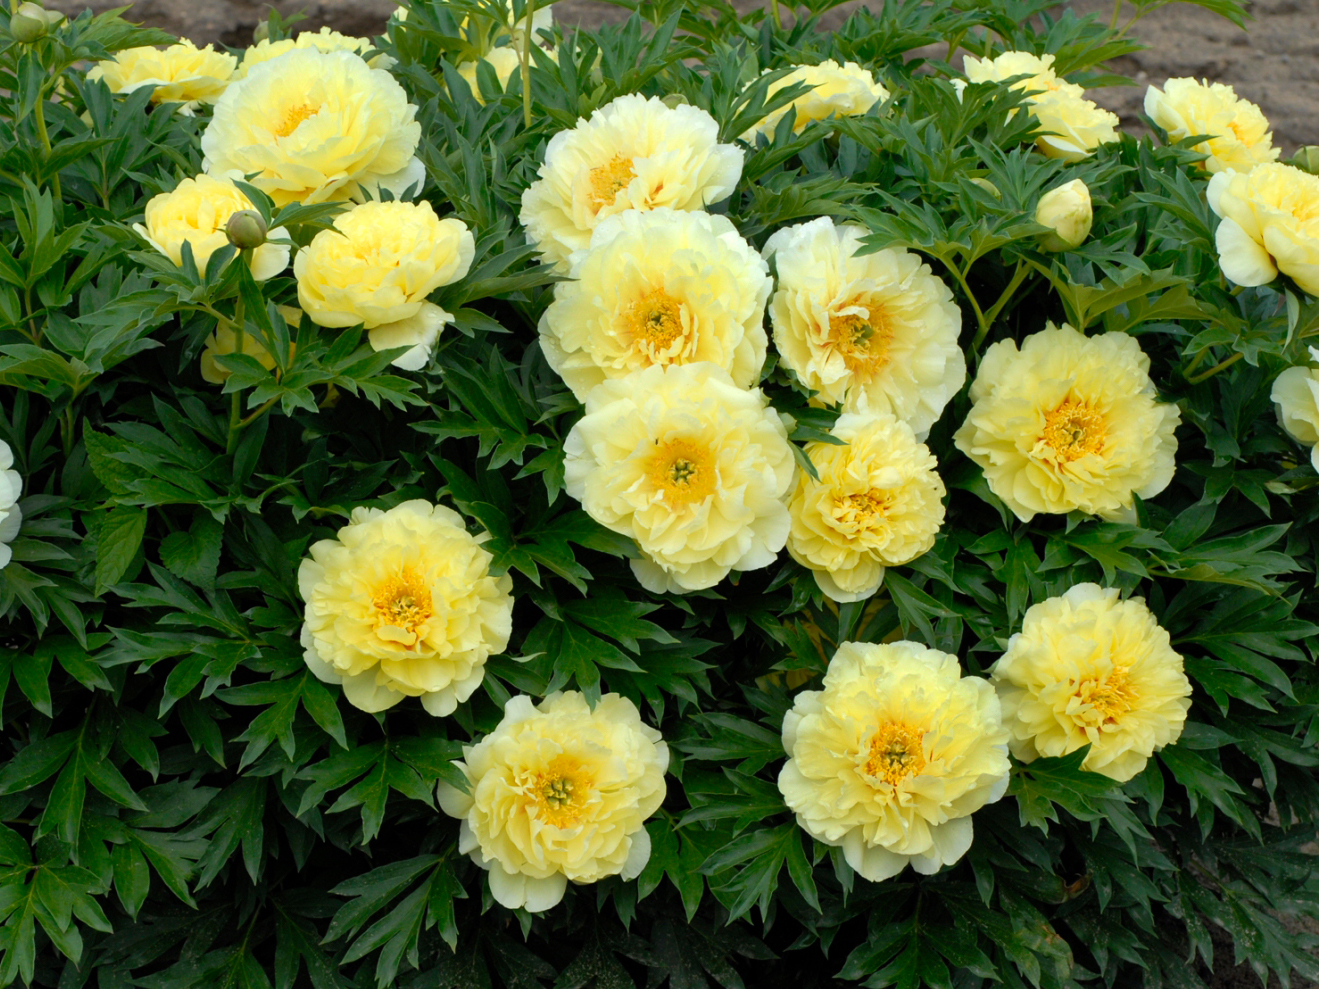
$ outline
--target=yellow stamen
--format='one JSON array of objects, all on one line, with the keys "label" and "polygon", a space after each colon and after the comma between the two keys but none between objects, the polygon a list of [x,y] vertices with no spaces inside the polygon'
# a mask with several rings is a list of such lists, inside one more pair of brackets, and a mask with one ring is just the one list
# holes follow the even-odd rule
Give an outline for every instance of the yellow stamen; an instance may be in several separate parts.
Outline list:
[{"label": "yellow stamen", "polygon": [[373,599],[377,629],[388,627],[400,629],[415,637],[418,628],[428,622],[433,616],[433,603],[430,591],[424,581],[411,569],[403,568],[396,577],[390,578],[380,585]]},{"label": "yellow stamen", "polygon": [[892,493],[882,489],[871,489],[863,493],[849,495],[835,500],[833,508],[833,516],[839,523],[860,528],[868,527],[883,521],[892,505]]},{"label": "yellow stamen", "polygon": [[277,137],[282,138],[290,135],[305,121],[319,112],[320,107],[307,103],[302,103],[291,107],[286,110],[282,119],[272,133]]},{"label": "yellow stamen", "polygon": [[873,375],[890,362],[889,348],[894,336],[888,315],[882,306],[875,303],[853,302],[865,306],[869,311],[867,316],[853,315],[842,316],[831,320],[830,325],[835,345],[842,356],[846,367],[854,373]]},{"label": "yellow stamen", "polygon": [[1095,727],[1104,724],[1116,724],[1126,712],[1134,706],[1138,696],[1130,682],[1128,668],[1117,666],[1105,677],[1087,678],[1079,683],[1075,696],[1082,704],[1088,705],[1089,710],[1076,716],[1079,723]]},{"label": "yellow stamen", "polygon": [[531,812],[547,824],[563,828],[577,825],[591,788],[591,781],[575,762],[561,757],[555,760],[545,771],[538,773],[532,778],[528,791],[533,800]]},{"label": "yellow stamen", "polygon": [[1079,400],[1068,398],[1046,415],[1042,441],[1054,450],[1061,462],[1069,462],[1088,454],[1101,452],[1105,444],[1106,430],[1103,415]]},{"label": "yellow stamen", "polygon": [[618,193],[627,187],[635,175],[631,159],[616,154],[608,163],[590,170],[589,177],[590,191],[589,199],[597,211],[614,203]]},{"label": "yellow stamen", "polygon": [[654,289],[645,293],[627,308],[624,318],[625,325],[635,343],[653,359],[657,359],[657,354],[667,350],[683,333],[681,317],[681,304],[662,289]]},{"label": "yellow stamen", "polygon": [[716,485],[715,459],[706,447],[685,439],[674,439],[658,444],[649,461],[647,473],[652,485],[662,493],[665,502],[672,508],[703,500],[714,492]]},{"label": "yellow stamen", "polygon": [[889,722],[879,726],[869,743],[869,754],[862,770],[869,776],[895,786],[904,778],[921,773],[926,763],[923,752],[923,731],[902,723]]}]

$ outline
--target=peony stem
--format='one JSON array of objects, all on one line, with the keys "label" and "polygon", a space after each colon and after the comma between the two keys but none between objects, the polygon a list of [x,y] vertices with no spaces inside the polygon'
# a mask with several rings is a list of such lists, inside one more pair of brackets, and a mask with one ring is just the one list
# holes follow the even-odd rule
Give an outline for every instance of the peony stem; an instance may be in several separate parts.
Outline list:
[{"label": "peony stem", "polygon": [[782,30],[783,25],[778,0],[771,0],[772,17],[777,30]]},{"label": "peony stem", "polygon": [[1210,347],[1206,346],[1197,353],[1183,371],[1183,376],[1188,377],[1202,363],[1209,353]]},{"label": "peony stem", "polygon": [[953,274],[967,299],[973,309],[977,324],[977,332],[974,339],[972,349],[987,336],[990,325],[969,286],[965,277],[958,266],[944,259],[945,267]]},{"label": "peony stem", "polygon": [[972,351],[978,351],[995,319],[1011,299],[1026,277],[1028,270],[1024,261],[1019,261],[1017,265],[1011,280],[995,303],[985,315],[983,324],[979,326],[971,346]]},{"label": "peony stem", "polygon": [[1224,370],[1241,360],[1244,355],[1240,352],[1236,352],[1221,362],[1206,371],[1192,377],[1187,378],[1188,383],[1194,385],[1204,381]]},{"label": "peony stem", "polygon": [[1114,5],[1113,12],[1109,26],[1109,31],[1116,31],[1120,15],[1124,0],[1114,0]]},{"label": "peony stem", "polygon": [[[241,388],[232,393],[230,415],[226,445],[226,453],[231,455],[235,451],[241,426]],[[233,324],[235,328],[236,342],[234,354],[242,355],[245,335],[245,318],[243,297],[240,292],[235,303],[235,312]],[[246,250],[240,250],[238,260],[239,264],[247,264],[249,260],[248,256],[250,252]]]},{"label": "peony stem", "polygon": [[523,92],[524,126],[530,128],[532,124],[532,110],[530,64],[531,58],[530,54],[531,46],[535,43],[533,35],[533,17],[535,9],[535,0],[528,0],[525,14],[526,24],[524,31],[523,48],[521,55],[521,73]]}]

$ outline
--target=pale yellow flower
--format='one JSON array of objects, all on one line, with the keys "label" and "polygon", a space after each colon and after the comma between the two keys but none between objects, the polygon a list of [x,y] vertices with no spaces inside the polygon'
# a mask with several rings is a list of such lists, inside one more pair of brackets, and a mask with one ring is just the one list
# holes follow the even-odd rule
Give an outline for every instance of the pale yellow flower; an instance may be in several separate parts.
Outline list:
[{"label": "pale yellow flower", "polygon": [[432,291],[466,276],[474,256],[474,237],[463,222],[455,218],[438,219],[429,203],[375,202],[360,204],[335,218],[335,229],[321,230],[297,256],[294,265],[300,305],[313,322],[323,326],[341,328],[363,323],[375,351],[406,345],[412,349],[392,361],[395,365],[412,371],[424,366],[442,329],[454,317],[426,299]]},{"label": "pale yellow flower", "polygon": [[816,65],[802,65],[768,87],[767,98],[793,84],[802,83],[815,88],[772,113],[742,135],[742,139],[753,142],[758,133],[772,134],[780,120],[791,109],[795,111],[794,133],[800,134],[810,122],[834,116],[863,115],[877,104],[889,98],[890,92],[873,78],[872,73],[855,62],[848,61],[841,66],[831,59]]},{"label": "pale yellow flower", "polygon": [[348,703],[370,713],[385,710],[409,696],[419,697],[425,710],[436,717],[451,714],[481,683],[487,658],[505,649],[512,629],[511,578],[488,573],[493,556],[479,545],[489,536],[471,537],[461,516],[447,508],[416,499],[387,510],[357,507],[336,538],[313,543],[298,572],[299,592],[306,604],[301,638],[305,662],[315,676],[328,683],[341,683]]},{"label": "pale yellow flower", "polygon": [[1193,146],[1193,150],[1209,155],[1201,166],[1211,174],[1227,170],[1247,172],[1257,164],[1274,161],[1280,156],[1280,150],[1273,147],[1269,123],[1257,105],[1238,97],[1232,86],[1187,78],[1169,78],[1162,91],[1152,86],[1148,87],[1143,108],[1152,121],[1166,131],[1171,143],[1199,135],[1210,135],[1209,139]]},{"label": "pale yellow flower", "polygon": [[838,225],[826,217],[780,230],[768,239],[763,252],[774,259],[779,283],[769,306],[775,344],[783,364],[824,402],[851,411],[890,412],[910,425],[921,440],[965,381],[966,362],[958,343],[962,317],[949,289],[917,255],[894,247],[867,254],[857,254],[866,229],[852,224]]},{"label": "pale yellow flower", "polygon": [[199,50],[191,41],[183,40],[162,50],[151,47],[131,48],[117,52],[114,58],[97,62],[87,73],[87,80],[102,80],[113,93],[128,93],[143,87],[153,87],[152,103],[181,103],[180,112],[190,115],[200,104],[214,104],[225,91],[235,70],[237,61],[234,56],[214,50],[211,44]]},{"label": "pale yellow flower", "polygon": [[1063,91],[1079,97],[1083,92],[1082,87],[1058,78],[1052,67],[1055,57],[1051,54],[1040,56],[1021,51],[1006,51],[993,58],[978,58],[968,55],[964,57],[964,71],[968,81],[975,83],[1003,82],[1015,76],[1027,77],[1011,85],[1014,90],[1036,93]]},{"label": "pale yellow flower", "polygon": [[1288,165],[1266,162],[1245,173],[1222,171],[1212,177],[1206,192],[1209,205],[1222,219],[1215,234],[1221,269],[1226,277],[1237,285],[1256,286],[1272,282],[1280,271],[1292,278],[1304,292],[1319,298],[1319,177]]},{"label": "pale yellow flower", "polygon": [[[510,78],[516,73],[520,72],[521,58],[517,50],[511,47],[499,47],[492,50],[484,56],[483,61],[488,62],[494,68],[500,88],[506,89]],[[478,62],[470,61],[459,65],[457,71],[467,83],[473,96],[479,103],[484,104],[477,78]]]},{"label": "pale yellow flower", "polygon": [[[207,339],[199,359],[200,371],[202,379],[212,384],[223,384],[230,376],[232,372],[218,362],[217,358],[238,352],[238,334],[230,324],[218,327]],[[270,354],[260,339],[248,332],[244,332],[242,353],[252,357],[268,370],[274,370],[276,363],[274,356]],[[295,307],[279,306],[278,310],[285,320],[291,336],[295,335],[303,314]],[[290,342],[290,355],[296,351],[296,343]]]},{"label": "pale yellow flower", "polygon": [[607,218],[594,230],[589,249],[571,255],[570,280],[557,283],[554,300],[540,320],[540,340],[545,357],[581,402],[598,383],[655,364],[712,363],[729,372],[735,384],[746,389],[757,385],[768,347],[763,324],[765,306],[771,287],[767,264],[726,217],[699,212],[659,209],[651,211],[630,210]]},{"label": "pale yellow flower", "polygon": [[[1298,442],[1309,447],[1312,465],[1319,471],[1319,370],[1311,366],[1299,366],[1286,369],[1275,379],[1270,398],[1275,404],[1279,423],[1288,434]],[[1311,348],[1312,357],[1319,362],[1319,351]]]},{"label": "pale yellow flower", "polygon": [[786,500],[796,469],[785,427],[761,391],[739,388],[724,370],[707,363],[681,365],[656,365],[600,384],[587,396],[585,416],[573,427],[565,443],[565,489],[600,524],[636,540],[644,556],[631,562],[635,576],[648,591],[681,593],[714,586],[731,571],[767,567],[785,544],[790,526]]},{"label": "pale yellow flower", "polygon": [[1035,221],[1052,229],[1050,233],[1041,236],[1040,243],[1043,250],[1059,252],[1077,248],[1087,239],[1093,224],[1093,209],[1089,189],[1081,179],[1075,179],[1051,190],[1042,196],[1037,206]]},{"label": "pale yellow flower", "polygon": [[862,877],[877,882],[895,876],[909,864],[920,874],[931,874],[963,857],[974,839],[970,814],[1005,794],[1010,769],[998,698],[987,680],[962,674],[956,657],[907,641],[884,644],[843,642],[830,662],[820,691],[800,692],[783,722],[783,745],[789,756],[779,775],[778,787],[803,830],[825,844],[842,848],[847,862]]},{"label": "pale yellow flower", "polygon": [[[366,53],[375,48],[371,38],[348,36],[325,26],[316,32],[302,31],[295,38],[276,40],[264,39],[248,47],[234,75],[235,80],[244,79],[252,68],[293,50],[314,49],[322,52],[349,51],[365,58]],[[395,60],[381,52],[366,63],[373,68],[387,69],[393,66]]]},{"label": "pale yellow flower", "polygon": [[974,404],[954,439],[956,446],[983,469],[990,489],[1024,522],[1038,513],[1065,513],[1076,510],[1114,520],[1134,519],[1133,493],[1149,499],[1167,487],[1174,473],[1179,411],[1176,405],[1159,403],[1149,372],[1149,361],[1134,338],[1118,331],[1087,337],[1066,324],[1058,328],[1048,323],[1045,330],[1027,337],[1019,349],[1013,340],[1000,341],[987,349],[969,394]]},{"label": "pale yellow flower", "polygon": [[830,599],[841,602],[860,601],[876,593],[883,579],[885,567],[905,564],[931,549],[944,519],[944,485],[935,470],[937,462],[926,446],[916,440],[910,426],[886,413],[874,415],[844,414],[829,433],[846,444],[808,443],[805,452],[819,475],[818,482],[802,471],[789,508],[793,523],[786,548],[795,560],[812,570],[818,586]]},{"label": "pale yellow flower", "polygon": [[464,746],[464,760],[455,762],[470,782],[468,794],[440,781],[437,794],[442,810],[460,820],[459,850],[488,872],[493,899],[505,906],[539,913],[561,902],[568,880],[585,885],[616,874],[629,881],[641,873],[650,857],[651,843],[643,822],[664,802],[669,751],[659,732],[642,722],[635,703],[617,694],[604,694],[592,710],[578,691],[553,693],[537,706],[526,696],[514,696],[505,706],[504,717],[494,731],[474,745]]},{"label": "pale yellow flower", "polygon": [[[504,36],[508,36],[512,45],[519,53],[522,49],[525,32],[525,15],[517,18],[517,22],[513,24],[513,0],[506,0],[504,16],[499,24],[501,29],[492,40],[498,40]],[[551,30],[553,23],[552,3],[537,4],[532,14],[532,28],[533,40],[538,39],[541,31]],[[408,20],[408,9],[403,6],[397,6],[392,16],[399,24]],[[464,18],[460,24],[460,28],[468,29],[470,18]]]},{"label": "pale yellow flower", "polygon": [[1172,649],[1168,633],[1160,627],[1142,598],[1120,601],[1119,590],[1086,583],[1074,586],[1063,595],[1032,605],[1024,615],[1022,631],[1013,635],[1005,653],[990,670],[1011,736],[1009,747],[1023,761],[1066,755],[1089,743],[1091,747],[1081,767],[1125,782],[1140,772],[1153,752],[1178,740],[1190,706],[1191,685],[1183,671],[1182,657]]},{"label": "pale yellow flower", "polygon": [[22,512],[17,502],[22,493],[23,482],[20,474],[13,469],[13,457],[12,450],[6,442],[0,440],[0,570],[9,564],[12,558],[12,550],[9,544],[16,538],[20,530],[22,519]]},{"label": "pale yellow flower", "polygon": [[629,94],[616,99],[570,129],[558,132],[550,141],[536,181],[523,193],[520,219],[545,262],[567,272],[569,253],[588,247],[593,229],[606,217],[630,209],[656,209],[701,210],[728,197],[740,179],[743,154],[735,145],[718,144],[718,125],[706,111],[684,104],[670,109],[661,99]]},{"label": "pale yellow flower", "polygon": [[[247,196],[228,179],[202,174],[195,177],[182,180],[174,190],[154,196],[145,207],[144,224],[134,224],[132,229],[175,264],[182,266],[182,244],[188,243],[199,272],[204,272],[212,253],[229,245],[226,225],[233,213],[254,208]],[[276,228],[267,232],[267,242],[251,251],[250,261],[253,277],[257,280],[265,280],[285,270],[289,264],[290,246],[271,242],[289,237],[285,228]]]},{"label": "pale yellow flower", "polygon": [[414,120],[416,112],[399,83],[384,69],[372,69],[353,51],[322,52],[311,48],[289,51],[282,56],[252,67],[246,78],[232,84],[215,105],[214,117],[201,138],[205,170],[211,174],[236,170],[244,175],[257,174],[251,181],[281,206],[296,201],[311,203],[360,199],[386,188],[397,197],[421,185],[426,173],[415,153],[420,139],[420,125]]}]

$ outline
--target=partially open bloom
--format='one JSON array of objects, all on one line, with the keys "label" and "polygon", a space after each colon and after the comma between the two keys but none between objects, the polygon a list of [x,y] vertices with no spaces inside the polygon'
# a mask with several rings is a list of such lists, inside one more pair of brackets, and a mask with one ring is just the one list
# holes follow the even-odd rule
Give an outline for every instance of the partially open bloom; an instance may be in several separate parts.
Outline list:
[{"label": "partially open bloom", "polygon": [[1057,187],[1044,194],[1038,203],[1035,218],[1036,222],[1051,228],[1050,232],[1041,236],[1040,243],[1043,250],[1059,252],[1077,248],[1087,239],[1093,223],[1093,213],[1091,196],[1088,188],[1082,180],[1076,179]]},{"label": "partially open bloom", "polygon": [[488,872],[493,899],[506,907],[541,912],[561,902],[568,879],[585,885],[616,874],[629,881],[642,873],[652,847],[643,823],[664,802],[669,751],[659,732],[642,722],[636,705],[618,694],[604,694],[592,710],[578,691],[556,692],[536,706],[527,695],[509,699],[499,726],[475,745],[464,746],[464,759],[455,763],[470,781],[468,794],[440,781],[437,794],[442,810],[460,820],[459,850]]},{"label": "partially open bloom", "polygon": [[868,231],[854,224],[837,225],[827,217],[779,230],[767,240],[763,253],[774,258],[779,282],[769,307],[774,339],[782,361],[808,387],[818,392],[820,400],[848,411],[890,412],[910,425],[921,440],[966,378],[965,358],[958,344],[962,316],[948,288],[917,255],[892,247],[864,255],[856,253]]},{"label": "partially open bloom", "polygon": [[1161,628],[1142,599],[1119,600],[1119,590],[1086,583],[1073,586],[1063,595],[1032,605],[1024,616],[1022,630],[1011,637],[1006,653],[990,669],[1011,737],[1008,743],[1014,755],[1024,761],[1065,755],[1089,743],[1091,747],[1081,767],[1125,782],[1140,772],[1153,752],[1178,740],[1190,705],[1191,685],[1183,671],[1182,657],[1172,649],[1168,633]]},{"label": "partially open bloom", "polygon": [[[204,271],[214,251],[230,245],[226,226],[233,213],[252,209],[252,202],[230,180],[203,174],[181,181],[174,190],[154,196],[145,207],[144,224],[134,224],[133,229],[175,264],[182,266],[182,245],[187,242],[199,271]],[[251,251],[250,260],[253,277],[258,280],[268,279],[288,268],[290,246],[271,242],[289,237],[282,227],[267,232],[267,242]]]},{"label": "partially open bloom", "polygon": [[938,463],[925,445],[917,441],[909,425],[885,413],[874,415],[846,414],[840,417],[830,433],[846,444],[808,443],[806,453],[819,475],[818,482],[802,471],[789,508],[793,526],[786,546],[793,558],[813,571],[817,584],[830,599],[841,602],[859,601],[876,593],[883,579],[885,567],[905,564],[931,549],[944,519],[944,485],[935,470]]},{"label": "partially open bloom", "polygon": [[183,40],[162,50],[151,47],[130,48],[117,52],[114,58],[97,62],[87,73],[87,80],[102,80],[113,93],[128,93],[143,87],[153,87],[152,103],[181,103],[180,112],[190,115],[200,104],[214,104],[225,91],[234,73],[237,61],[234,56],[214,50],[212,45],[199,49],[190,41]]},{"label": "partially open bloom", "polygon": [[[1271,393],[1280,425],[1297,442],[1310,447],[1311,464],[1319,471],[1319,369],[1312,366],[1298,366],[1284,370],[1275,380]],[[1311,348],[1312,357],[1319,363],[1319,352]]]},{"label": "partially open bloom", "polygon": [[1226,277],[1237,285],[1256,286],[1274,281],[1279,271],[1291,277],[1304,292],[1319,298],[1319,177],[1288,165],[1266,162],[1245,173],[1226,171],[1213,175],[1206,192],[1209,205],[1222,219],[1215,234],[1221,269]]},{"label": "partially open bloom", "polygon": [[801,83],[815,88],[770,114],[741,137],[752,142],[758,133],[772,134],[781,118],[791,109],[795,111],[794,133],[800,134],[810,122],[834,116],[850,116],[864,114],[877,104],[889,98],[889,91],[874,79],[872,73],[855,62],[846,62],[841,66],[832,58],[817,65],[803,65],[769,86],[767,97],[791,85]]},{"label": "partially open bloom", "polygon": [[718,144],[718,124],[706,111],[686,104],[670,108],[660,99],[631,94],[621,96],[550,140],[537,180],[523,193],[520,219],[545,261],[566,272],[569,253],[589,246],[592,230],[605,218],[628,209],[700,210],[729,196],[741,175],[743,153],[733,145]]},{"label": "partially open bloom", "polygon": [[1257,105],[1238,97],[1232,86],[1187,78],[1169,78],[1162,91],[1153,86],[1148,87],[1143,108],[1152,121],[1166,131],[1170,141],[1174,142],[1198,135],[1210,135],[1209,139],[1193,146],[1193,150],[1208,154],[1202,168],[1213,174],[1226,170],[1247,172],[1257,164],[1274,161],[1280,156],[1280,150],[1274,147],[1268,122]]},{"label": "partially open bloom", "polygon": [[1077,510],[1112,520],[1133,519],[1133,493],[1149,499],[1167,487],[1174,473],[1177,442],[1173,432],[1181,419],[1176,405],[1159,403],[1149,373],[1149,361],[1134,338],[1118,331],[1087,337],[1066,324],[1058,328],[1048,323],[1045,330],[1027,337],[1019,351],[1015,340],[999,341],[987,349],[969,394],[974,404],[954,439],[956,446],[983,469],[990,489],[1024,522],[1038,513],[1064,513]]},{"label": "partially open bloom", "polygon": [[820,691],[800,692],[783,722],[783,744],[789,758],[779,774],[778,787],[801,827],[820,842],[842,848],[847,862],[862,877],[877,882],[895,876],[909,864],[920,874],[931,874],[963,857],[974,839],[970,814],[1003,796],[1009,779],[1008,734],[1001,724],[999,701],[987,679],[961,675],[957,657],[907,641],[886,644],[843,642],[830,662]]},{"label": "partially open bloom", "polygon": [[585,416],[573,427],[565,443],[565,488],[600,524],[636,540],[644,556],[631,562],[635,576],[648,591],[679,593],[712,587],[731,571],[767,567],[787,541],[789,518],[785,502],[796,469],[785,427],[761,391],[739,388],[724,370],[707,363],[681,365],[655,365],[622,378],[605,380],[587,396]]},{"label": "partially open bloom", "polygon": [[294,265],[300,305],[313,322],[323,326],[341,328],[361,323],[367,328],[371,345],[377,351],[399,346],[411,348],[392,363],[412,371],[424,366],[442,329],[454,317],[426,299],[433,290],[465,277],[475,254],[474,238],[463,222],[455,218],[438,219],[428,201],[415,204],[400,202],[370,202],[356,206],[335,218],[335,229],[321,230],[297,256]]},{"label": "partially open bloom", "polygon": [[9,545],[17,536],[22,522],[22,513],[17,502],[22,493],[22,476],[12,468],[13,464],[12,450],[6,442],[0,440],[0,570],[9,564],[12,557],[12,551]]},{"label": "partially open bloom", "polygon": [[[314,49],[321,52],[348,51],[363,57],[375,46],[370,38],[345,35],[324,25],[318,32],[306,31],[300,32],[297,37],[279,40],[264,39],[248,47],[234,76],[235,80],[245,78],[252,68],[291,51],[303,49]],[[395,61],[388,55],[378,54],[366,63],[373,68],[389,69]]]},{"label": "partially open bloom", "polygon": [[771,285],[765,260],[740,236],[728,218],[696,211],[676,211],[664,208],[651,211],[630,210],[605,219],[595,230],[588,249],[571,255],[571,279],[555,285],[555,299],[540,321],[541,346],[549,363],[564,379],[580,402],[599,382],[650,366],[710,362],[729,372],[737,386],[747,388],[757,385],[768,346],[762,320]]},{"label": "partially open bloom", "polygon": [[416,499],[386,510],[358,507],[335,538],[313,543],[298,572],[299,592],[306,604],[301,639],[306,664],[321,681],[342,684],[347,702],[366,712],[384,711],[410,696],[419,697],[425,710],[436,717],[451,714],[481,683],[487,658],[505,649],[512,631],[512,582],[507,573],[497,578],[488,573],[492,557],[480,545],[488,536],[472,537],[457,512]]},{"label": "partially open bloom", "polygon": [[426,175],[415,152],[420,139],[420,125],[402,87],[386,70],[370,68],[357,54],[349,51],[324,52],[301,48],[251,67],[245,79],[234,82],[216,103],[214,117],[201,138],[204,171],[214,174],[235,170],[244,175],[257,174],[250,181],[282,206],[295,201],[313,203],[360,199],[383,188],[398,196],[419,187]]}]

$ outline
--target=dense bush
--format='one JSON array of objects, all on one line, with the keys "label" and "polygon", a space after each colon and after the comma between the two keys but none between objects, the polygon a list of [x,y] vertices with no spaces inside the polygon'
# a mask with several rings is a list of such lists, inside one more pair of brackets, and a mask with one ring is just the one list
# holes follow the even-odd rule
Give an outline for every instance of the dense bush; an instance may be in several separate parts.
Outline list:
[{"label": "dense bush", "polygon": [[[0,496],[3,738],[0,796],[0,985],[84,986],[662,986],[1196,986],[1215,961],[1210,932],[1221,927],[1259,974],[1319,976],[1312,945],[1286,918],[1315,914],[1319,684],[1314,673],[1317,479],[1305,448],[1319,439],[1308,340],[1319,333],[1319,181],[1270,161],[1265,124],[1223,93],[1167,87],[1149,102],[1155,137],[1120,136],[1079,91],[1112,81],[1102,64],[1137,47],[1123,32],[1043,0],[884,0],[827,34],[816,27],[830,0],[738,14],[722,0],[644,2],[622,26],[564,33],[524,3],[418,0],[371,43],[320,35],[290,55],[278,17],[240,67],[221,53],[128,51],[174,40],[107,14],[54,23],[30,3],[0,16],[0,437],[12,452]],[[613,317],[641,342],[610,357],[588,336]],[[563,165],[570,128],[598,143]],[[1201,0],[1239,23],[1237,0]]]}]

